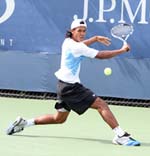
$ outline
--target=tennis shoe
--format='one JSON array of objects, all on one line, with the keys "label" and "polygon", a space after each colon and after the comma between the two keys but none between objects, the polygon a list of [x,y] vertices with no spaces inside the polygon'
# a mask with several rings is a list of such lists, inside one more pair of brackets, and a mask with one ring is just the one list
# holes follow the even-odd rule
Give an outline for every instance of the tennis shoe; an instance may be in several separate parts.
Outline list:
[{"label": "tennis shoe", "polygon": [[138,141],[137,141],[130,136],[130,134],[126,133],[124,135],[120,137],[116,135],[113,140],[113,143],[119,145],[132,146],[140,146],[140,142]]},{"label": "tennis shoe", "polygon": [[7,135],[11,135],[15,133],[23,131],[25,126],[27,122],[26,120],[21,117],[17,117],[15,121],[11,124],[10,125],[7,129],[6,132]]}]

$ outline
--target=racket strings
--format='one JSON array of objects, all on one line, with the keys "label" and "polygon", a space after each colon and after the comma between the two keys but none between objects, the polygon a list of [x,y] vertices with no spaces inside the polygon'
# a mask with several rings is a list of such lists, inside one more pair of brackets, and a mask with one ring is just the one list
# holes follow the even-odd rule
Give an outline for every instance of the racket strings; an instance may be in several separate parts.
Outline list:
[{"label": "racket strings", "polygon": [[116,27],[112,28],[111,32],[113,36],[121,38],[125,40],[126,40],[129,35],[132,34],[133,30],[133,27],[130,25],[117,25],[119,26],[114,26]]},{"label": "racket strings", "polygon": [[112,29],[112,32],[113,34],[121,37],[123,35],[127,35],[131,33],[132,31],[133,30],[129,27],[117,27],[119,28]]}]

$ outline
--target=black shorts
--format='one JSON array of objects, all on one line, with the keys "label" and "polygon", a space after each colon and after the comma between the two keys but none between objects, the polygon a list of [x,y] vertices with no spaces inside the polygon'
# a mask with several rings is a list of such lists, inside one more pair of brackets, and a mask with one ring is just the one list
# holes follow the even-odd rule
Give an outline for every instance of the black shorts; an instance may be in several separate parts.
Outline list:
[{"label": "black shorts", "polygon": [[79,114],[79,115],[84,113],[93,103],[96,100],[97,96],[89,89],[84,87],[82,84],[78,83],[72,84],[64,82],[59,80],[58,82],[57,89],[58,98],[59,98],[61,102],[56,104],[55,108],[58,109],[63,108],[67,110],[68,111],[72,110]]}]

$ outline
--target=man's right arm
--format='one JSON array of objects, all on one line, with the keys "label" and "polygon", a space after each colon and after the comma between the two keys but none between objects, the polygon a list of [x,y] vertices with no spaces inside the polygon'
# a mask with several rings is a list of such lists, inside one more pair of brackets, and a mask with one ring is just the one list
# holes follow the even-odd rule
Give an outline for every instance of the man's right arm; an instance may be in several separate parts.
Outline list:
[{"label": "man's right arm", "polygon": [[123,45],[121,49],[113,50],[109,50],[99,51],[95,57],[95,58],[102,59],[107,59],[112,58],[116,56],[126,52],[130,50],[130,49],[129,45]]}]

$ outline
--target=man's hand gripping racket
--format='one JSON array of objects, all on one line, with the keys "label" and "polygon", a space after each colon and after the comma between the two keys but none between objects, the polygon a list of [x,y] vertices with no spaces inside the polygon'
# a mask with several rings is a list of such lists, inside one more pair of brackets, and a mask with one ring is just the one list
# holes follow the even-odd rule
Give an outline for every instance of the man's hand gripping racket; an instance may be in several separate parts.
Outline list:
[{"label": "man's hand gripping racket", "polygon": [[[119,24],[115,26],[111,29],[111,35],[116,38],[122,41],[123,43],[123,47],[127,46],[127,40],[131,34],[132,34],[134,30],[132,25],[124,23],[120,23],[122,24]],[[127,52],[128,51],[131,49],[127,48]]]}]

